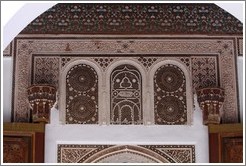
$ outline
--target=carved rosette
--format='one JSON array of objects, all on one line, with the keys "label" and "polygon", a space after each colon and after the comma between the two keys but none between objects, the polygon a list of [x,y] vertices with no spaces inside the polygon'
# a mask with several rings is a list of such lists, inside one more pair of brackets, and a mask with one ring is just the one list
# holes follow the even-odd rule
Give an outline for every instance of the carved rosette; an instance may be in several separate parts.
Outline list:
[{"label": "carved rosette", "polygon": [[84,64],[80,64],[72,67],[68,72],[66,78],[66,123],[73,124],[73,123],[82,124],[97,124],[98,122],[98,77],[96,72],[91,66]]},{"label": "carved rosette", "polygon": [[185,77],[183,72],[180,68],[175,65],[169,64],[161,66],[159,69],[158,68],[154,76],[154,101],[155,123],[164,125],[165,124],[169,125],[176,124],[186,124],[187,120],[187,116],[186,93],[186,82]]},{"label": "carved rosette", "polygon": [[204,125],[211,124],[220,124],[221,120],[222,113],[221,110],[220,110],[224,101],[225,91],[223,88],[214,88],[207,87],[209,88],[204,88],[197,90],[197,99],[201,109],[202,109],[203,113],[203,123]]}]

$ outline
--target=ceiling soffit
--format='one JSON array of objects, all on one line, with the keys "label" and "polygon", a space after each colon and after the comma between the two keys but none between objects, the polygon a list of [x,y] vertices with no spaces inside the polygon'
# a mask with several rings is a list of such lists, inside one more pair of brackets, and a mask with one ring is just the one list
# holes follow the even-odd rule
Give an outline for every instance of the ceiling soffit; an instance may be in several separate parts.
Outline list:
[{"label": "ceiling soffit", "polygon": [[184,4],[174,3],[155,3],[151,4],[147,3],[141,4],[134,3],[128,4],[127,3],[121,4],[101,4],[65,3],[59,3],[42,14],[32,21],[20,34],[205,34],[214,35],[243,34],[243,24],[233,16],[221,8],[214,4],[182,3]]}]

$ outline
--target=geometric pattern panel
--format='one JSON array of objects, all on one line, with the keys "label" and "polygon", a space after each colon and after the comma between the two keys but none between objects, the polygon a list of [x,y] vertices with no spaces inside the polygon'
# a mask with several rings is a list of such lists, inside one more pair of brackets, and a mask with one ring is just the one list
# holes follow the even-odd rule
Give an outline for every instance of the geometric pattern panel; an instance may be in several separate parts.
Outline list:
[{"label": "geometric pattern panel", "polygon": [[169,125],[180,124],[186,124],[187,122],[187,116],[186,93],[186,80],[185,76],[183,72],[178,66],[170,64],[166,64],[157,69],[154,76],[154,106],[155,120],[155,124],[165,124]]},{"label": "geometric pattern panel", "polygon": [[177,163],[186,163],[195,162],[195,146],[193,145],[140,145],[146,148],[150,149],[155,152],[156,152],[162,156],[166,156],[166,157],[169,161],[173,161],[172,160]]},{"label": "geometric pattern panel", "polygon": [[60,59],[61,63],[61,67],[64,67],[67,63],[73,59],[71,56],[66,57],[68,56],[60,56],[61,58]]},{"label": "geometric pattern panel", "polygon": [[170,3],[148,4],[144,3],[109,4],[59,3],[48,10],[32,21],[21,33],[24,34],[101,34],[123,34],[121,33],[133,34],[190,34],[243,34],[243,24],[233,16],[221,8],[214,4],[209,3],[197,4],[186,3],[182,4],[178,3]]},{"label": "geometric pattern panel", "polygon": [[121,65],[117,67],[112,71],[110,79],[111,89],[110,87],[111,103],[111,124],[141,124],[143,123],[142,118],[143,118],[142,107],[142,80],[140,72],[135,67],[131,65],[125,64],[126,65]]},{"label": "geometric pattern panel", "polygon": [[114,59],[118,59],[117,58],[107,57],[96,57],[92,59],[94,60],[94,61],[98,63],[103,70],[104,72],[108,66],[112,63]]},{"label": "geometric pattern panel", "polygon": [[98,122],[98,77],[96,72],[91,66],[84,64],[80,64],[72,67],[68,72],[66,76],[66,123],[91,124],[97,124]]},{"label": "geometric pattern panel", "polygon": [[[168,60],[170,58],[169,56],[164,58],[164,56],[159,56],[155,55],[151,57],[145,56],[141,56],[137,58],[136,56],[136,58],[134,57],[136,59],[144,66],[147,71],[155,64],[155,62],[160,60],[160,59],[164,60]],[[172,57],[174,60],[182,62],[186,67],[187,65],[188,70],[189,69],[191,65],[190,63],[190,59],[191,59],[188,55],[187,57],[180,55],[180,57],[178,56],[174,58],[175,57]]]},{"label": "geometric pattern panel", "polygon": [[57,157],[58,163],[195,163],[195,145],[89,145],[67,144],[58,144]]},{"label": "geometric pattern panel", "polygon": [[144,57],[142,56],[138,58],[138,61],[142,63],[147,70],[151,67],[154,62],[157,61],[158,57]]},{"label": "geometric pattern panel", "polygon": [[193,90],[195,91],[196,89],[208,87],[215,87],[219,85],[218,74],[219,73],[217,65],[217,57],[213,56],[209,57],[193,57],[191,58],[192,64],[192,74]]},{"label": "geometric pattern panel", "polygon": [[33,63],[34,67],[33,80],[33,84],[47,84],[52,85],[58,87],[59,77],[59,67],[60,57],[39,56],[34,56]]},{"label": "geometric pattern panel", "polygon": [[186,67],[190,69],[191,63],[191,58],[189,57],[176,57],[186,66],[188,66]]}]

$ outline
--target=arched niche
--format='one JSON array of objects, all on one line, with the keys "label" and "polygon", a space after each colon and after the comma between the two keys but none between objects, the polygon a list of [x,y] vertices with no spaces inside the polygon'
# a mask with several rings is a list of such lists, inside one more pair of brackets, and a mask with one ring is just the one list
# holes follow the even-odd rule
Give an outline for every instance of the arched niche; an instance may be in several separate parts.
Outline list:
[{"label": "arched niche", "polygon": [[178,125],[191,124],[192,120],[193,112],[193,99],[191,81],[191,77],[189,73],[187,68],[182,64],[174,60],[166,60],[158,63],[154,65],[150,70],[150,74],[149,78],[151,78],[149,83],[151,88],[150,90],[151,98],[151,111],[150,113],[152,121],[152,124],[169,125]]},{"label": "arched niche", "polygon": [[112,72],[110,76],[110,123],[113,124],[143,124],[143,112],[142,107],[143,109],[142,96],[142,77],[139,71],[135,66],[127,64],[123,64],[118,66],[112,71]]},{"label": "arched niche", "polygon": [[[124,122],[122,123],[113,122],[112,120],[114,111],[116,110],[115,107],[126,109],[130,114],[134,114],[138,116],[140,115],[140,118],[135,118],[134,122],[129,124],[145,124],[147,115],[146,116],[147,108],[143,106],[143,103],[146,103],[147,97],[142,94],[146,94],[146,73],[143,66],[141,65],[133,59],[129,58],[130,59],[120,59],[109,66],[105,74],[106,78],[105,92],[107,92],[107,100],[110,104],[105,105],[107,117],[107,124],[124,124]],[[114,92],[118,94],[117,96],[122,95],[122,100],[118,100],[118,104],[114,104],[111,102],[115,99]],[[130,83],[129,86],[130,88],[123,87],[124,81]],[[113,90],[113,87],[114,83],[117,83],[119,87]],[[128,100],[127,98],[130,98],[135,95],[135,99]],[[129,77],[125,77],[125,73],[129,73]],[[136,113],[138,108],[141,113]],[[140,83],[138,87],[135,86]],[[136,101],[138,102],[136,105]],[[137,116],[132,115],[135,117]],[[124,119],[121,120],[124,121]]]},{"label": "arched niche", "polygon": [[60,96],[59,103],[60,117],[60,121],[64,124],[97,124],[101,123],[100,117],[101,99],[101,88],[99,88],[102,83],[102,75],[99,67],[94,63],[88,60],[83,60],[75,59],[75,60],[67,64],[64,69],[61,73],[60,82]]}]

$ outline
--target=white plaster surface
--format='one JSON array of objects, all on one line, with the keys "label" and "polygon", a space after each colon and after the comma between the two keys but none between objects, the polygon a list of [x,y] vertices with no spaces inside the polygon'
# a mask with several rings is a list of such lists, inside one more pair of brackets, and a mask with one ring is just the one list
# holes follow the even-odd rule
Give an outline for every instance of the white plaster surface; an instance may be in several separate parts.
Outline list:
[{"label": "white plaster surface", "polygon": [[[195,145],[196,162],[201,163],[206,163],[209,161],[208,156],[208,130],[207,126],[202,125],[202,113],[199,109],[194,111],[194,120],[193,125],[189,126],[176,125],[170,126],[148,125],[131,125],[127,126],[112,125],[67,125],[55,124],[53,123],[46,125],[45,148],[45,163],[53,163],[57,162],[57,145],[60,144],[126,144],[130,145],[145,144],[160,144],[165,145],[174,144],[172,145],[190,144]],[[59,117],[51,117],[57,119]]]},{"label": "white plaster surface", "polygon": [[243,110],[243,101],[245,101],[245,95],[243,99],[243,92],[245,92],[245,86],[242,85],[246,85],[243,82],[243,76],[245,75],[244,71],[245,72],[244,66],[243,64],[244,60],[242,56],[240,57],[238,57],[237,63],[238,67],[237,72],[238,70],[238,83],[239,95],[239,99],[240,115],[240,121],[243,122],[245,115],[244,109],[245,110],[244,108]]},{"label": "white plaster surface", "polygon": [[110,125],[71,125],[52,124],[46,125],[45,148],[45,163],[53,163],[57,162],[57,145],[60,144],[126,144],[130,145],[145,144],[161,144],[165,145],[174,144],[172,145],[190,144],[195,145],[196,162],[201,163],[208,163],[208,132],[207,126],[202,125],[202,114],[200,110],[196,110],[194,114],[194,124],[190,126],[178,126],[180,125],[172,126],[144,125],[132,125],[128,126]]},{"label": "white plaster surface", "polygon": [[3,105],[2,112],[3,122],[10,122],[11,120],[11,110],[12,92],[12,72],[13,68],[12,61],[12,57],[4,57],[3,60],[3,70],[2,81],[3,79],[2,86],[2,100]]}]

